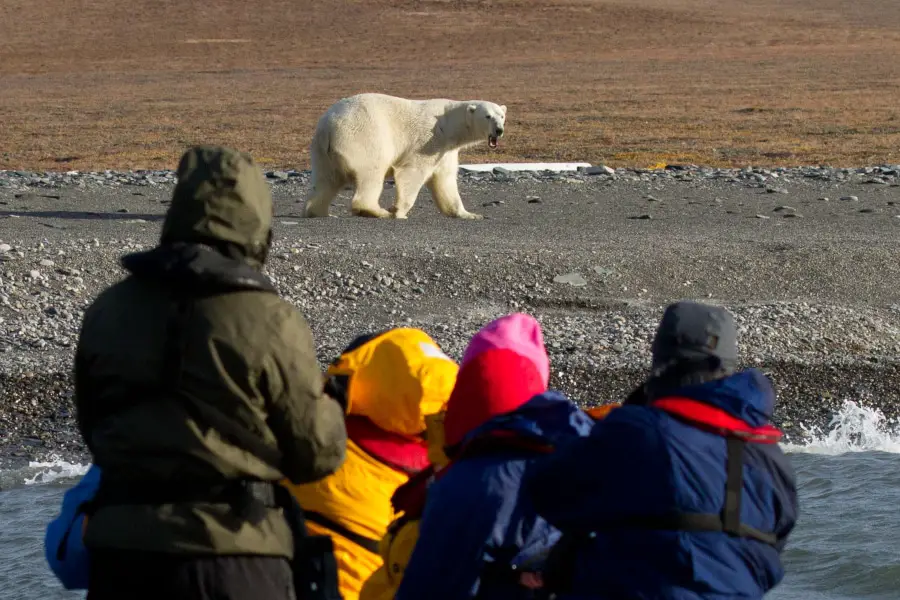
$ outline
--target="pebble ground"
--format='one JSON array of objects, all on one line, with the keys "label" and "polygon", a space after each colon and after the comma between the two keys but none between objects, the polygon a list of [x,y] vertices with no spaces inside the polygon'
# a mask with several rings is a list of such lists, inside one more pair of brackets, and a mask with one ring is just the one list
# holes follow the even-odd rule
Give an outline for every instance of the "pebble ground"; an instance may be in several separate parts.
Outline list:
[{"label": "pebble ground", "polygon": [[[309,178],[307,172],[268,172],[276,202],[275,244],[267,270],[281,291],[310,320],[323,366],[358,333],[404,324],[425,328],[452,357],[459,358],[469,337],[488,320],[511,311],[527,311],[541,320],[552,363],[552,384],[587,406],[621,399],[643,377],[655,324],[667,302],[687,297],[725,305],[735,313],[740,328],[743,363],[765,369],[781,394],[776,419],[795,443],[828,427],[829,420],[845,399],[879,408],[895,426],[900,415],[900,165],[883,165],[857,169],[805,168],[721,170],[688,166],[652,171],[594,168],[578,173],[460,173],[460,188],[467,209],[484,214],[484,221],[457,221],[440,216],[424,190],[407,222],[351,218],[348,192],[336,201],[331,219],[300,219]],[[49,457],[84,458],[84,450],[74,425],[70,373],[82,310],[99,291],[121,277],[120,255],[153,246],[175,181],[172,172],[37,173],[0,171],[0,466]],[[381,204],[388,206],[394,194],[389,182]]]}]

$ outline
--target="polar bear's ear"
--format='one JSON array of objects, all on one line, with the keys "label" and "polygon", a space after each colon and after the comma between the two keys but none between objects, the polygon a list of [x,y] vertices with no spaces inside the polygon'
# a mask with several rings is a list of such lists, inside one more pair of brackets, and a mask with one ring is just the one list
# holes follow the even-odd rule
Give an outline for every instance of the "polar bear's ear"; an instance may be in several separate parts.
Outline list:
[{"label": "polar bear's ear", "polygon": [[477,109],[477,105],[475,104],[469,104],[467,107],[468,112],[471,113],[475,113]]},{"label": "polar bear's ear", "polygon": [[507,110],[507,106],[505,105],[501,105],[500,108],[504,115],[506,114]]}]

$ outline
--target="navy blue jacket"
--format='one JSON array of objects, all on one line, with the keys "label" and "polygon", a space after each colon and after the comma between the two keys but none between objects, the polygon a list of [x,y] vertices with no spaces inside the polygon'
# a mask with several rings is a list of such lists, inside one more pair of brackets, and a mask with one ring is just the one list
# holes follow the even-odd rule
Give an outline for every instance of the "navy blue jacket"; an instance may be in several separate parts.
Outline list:
[{"label": "navy blue jacket", "polygon": [[[776,546],[719,532],[677,531],[608,527],[617,520],[639,516],[660,516],[670,511],[720,514],[725,502],[726,476],[726,437],[694,426],[652,406],[625,405],[612,411],[593,428],[591,435],[568,446],[531,470],[525,488],[541,515],[564,532],[597,533],[576,552],[570,593],[559,597],[568,599],[667,600],[760,599],[784,578],[780,553],[796,521],[798,508],[794,473],[788,459],[776,444],[745,444],[741,522],[762,531],[776,533],[778,540]],[[721,410],[755,428],[767,425],[773,413],[775,396],[771,383],[762,373],[752,368],[723,379],[675,390],[669,395],[697,400]]]},{"label": "navy blue jacket", "polygon": [[[537,516],[531,502],[519,492],[522,478],[529,467],[548,457],[539,453],[510,449],[501,449],[490,453],[464,457],[451,464],[429,488],[418,539],[396,595],[396,600],[459,600],[476,597],[497,600],[515,600],[533,598],[533,592],[497,574],[501,566],[531,564],[532,559],[539,568],[541,558],[558,539],[561,533]],[[494,418],[465,437],[462,445],[506,434],[514,434],[517,440],[527,440],[560,448],[589,433],[594,421],[561,394],[548,392],[532,399],[516,411]]]}]

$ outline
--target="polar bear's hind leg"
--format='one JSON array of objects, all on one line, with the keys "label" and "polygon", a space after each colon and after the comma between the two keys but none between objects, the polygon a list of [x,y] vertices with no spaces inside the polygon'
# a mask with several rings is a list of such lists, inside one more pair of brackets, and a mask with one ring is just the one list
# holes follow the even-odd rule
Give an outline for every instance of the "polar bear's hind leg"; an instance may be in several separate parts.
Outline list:
[{"label": "polar bear's hind leg", "polygon": [[367,217],[384,218],[388,218],[393,215],[379,205],[379,200],[383,189],[384,181],[383,174],[371,173],[357,175],[356,179],[354,196],[351,201],[351,210],[354,215]]},{"label": "polar bear's hind leg", "polygon": [[311,192],[305,204],[305,217],[328,217],[330,205],[343,187],[343,182],[340,183],[329,180],[324,181],[319,181],[313,184]]}]

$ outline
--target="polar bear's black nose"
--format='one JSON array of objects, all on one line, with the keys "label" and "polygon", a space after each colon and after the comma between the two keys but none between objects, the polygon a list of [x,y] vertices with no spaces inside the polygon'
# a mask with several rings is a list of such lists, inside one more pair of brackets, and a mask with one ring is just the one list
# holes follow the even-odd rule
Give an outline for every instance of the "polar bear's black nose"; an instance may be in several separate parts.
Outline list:
[{"label": "polar bear's black nose", "polygon": [[498,127],[497,130],[497,135],[503,135],[504,130],[502,127]]}]

